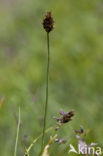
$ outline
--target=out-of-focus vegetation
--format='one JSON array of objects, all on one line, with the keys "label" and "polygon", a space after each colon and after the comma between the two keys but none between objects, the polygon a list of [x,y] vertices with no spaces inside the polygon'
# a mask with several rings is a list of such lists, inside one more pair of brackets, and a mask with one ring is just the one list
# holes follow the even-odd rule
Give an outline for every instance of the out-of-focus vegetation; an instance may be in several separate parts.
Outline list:
[{"label": "out-of-focus vegetation", "polygon": [[[76,114],[72,122],[62,128],[58,137],[61,136],[68,138],[68,144],[59,146],[56,144],[51,146],[50,152],[55,156],[55,152],[60,156],[64,156],[68,155],[69,144],[73,142],[76,147],[76,140],[72,128],[78,129],[81,124],[86,129],[90,130],[86,139],[88,143],[93,142],[97,142],[103,148],[103,0],[68,0],[64,1],[62,0],[58,1],[52,0],[47,1],[33,0],[28,1],[24,0],[15,1],[11,0],[1,0],[0,3],[0,100],[1,98],[0,107],[0,156],[12,156],[14,152],[14,147],[16,134],[18,111],[18,107],[21,106],[21,124],[17,155],[22,156],[24,153],[23,136],[27,136],[26,145],[29,145],[35,137],[39,136],[42,131],[43,125],[43,119],[45,99],[46,70],[47,58],[46,35],[41,23],[46,11],[50,10],[55,20],[55,27],[54,31],[50,33],[50,43],[51,47],[49,93],[49,99],[48,122],[47,127],[49,127],[56,124],[52,117],[58,114],[60,108],[67,112],[72,109],[76,110]],[[41,145],[41,139],[31,150],[31,156],[38,155]],[[50,134],[46,135],[48,140]],[[2,103],[3,98],[4,98],[4,102]]]}]

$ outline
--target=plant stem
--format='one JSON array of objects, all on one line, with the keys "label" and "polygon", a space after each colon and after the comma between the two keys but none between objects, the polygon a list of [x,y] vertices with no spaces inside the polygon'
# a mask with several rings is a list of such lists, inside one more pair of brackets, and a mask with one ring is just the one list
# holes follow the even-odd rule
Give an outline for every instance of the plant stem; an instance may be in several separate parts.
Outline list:
[{"label": "plant stem", "polygon": [[[26,156],[28,153],[28,156],[31,149],[38,140],[42,137],[43,133],[41,134],[36,138],[35,138],[31,144],[30,144],[28,148],[25,147],[26,150],[24,156]],[[45,133],[47,133],[50,131],[53,130],[53,127],[51,127],[47,129],[46,128]]]},{"label": "plant stem", "polygon": [[50,51],[49,38],[49,34],[47,31],[47,43],[48,57],[47,70],[46,84],[46,100],[45,107],[44,120],[43,132],[42,143],[42,147],[43,149],[45,139],[45,135],[46,123],[47,119],[48,105],[48,87],[49,75],[49,71],[50,57]]},{"label": "plant stem", "polygon": [[17,130],[16,139],[14,152],[14,156],[18,155],[17,154],[17,147],[19,134],[20,126],[20,106],[19,108],[19,112],[18,123]]}]

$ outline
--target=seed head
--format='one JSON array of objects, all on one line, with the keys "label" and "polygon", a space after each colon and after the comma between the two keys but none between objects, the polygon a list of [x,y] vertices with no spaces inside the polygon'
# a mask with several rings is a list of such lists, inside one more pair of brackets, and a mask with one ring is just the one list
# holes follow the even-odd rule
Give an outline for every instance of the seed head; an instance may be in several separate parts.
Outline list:
[{"label": "seed head", "polygon": [[43,21],[42,25],[43,23],[43,29],[44,27],[45,31],[49,33],[49,32],[53,30],[54,25],[54,21],[51,15],[51,12],[47,12],[45,18],[44,17]]},{"label": "seed head", "polygon": [[74,116],[75,113],[74,110],[69,111],[71,112],[66,113],[61,110],[59,111],[61,112],[59,112],[62,117],[59,118],[55,117],[54,117],[58,122],[62,124],[65,123],[70,122],[71,121],[73,116]]},{"label": "seed head", "polygon": [[82,126],[80,126],[80,130],[75,130],[73,131],[77,134],[83,134],[84,132],[84,130]]}]

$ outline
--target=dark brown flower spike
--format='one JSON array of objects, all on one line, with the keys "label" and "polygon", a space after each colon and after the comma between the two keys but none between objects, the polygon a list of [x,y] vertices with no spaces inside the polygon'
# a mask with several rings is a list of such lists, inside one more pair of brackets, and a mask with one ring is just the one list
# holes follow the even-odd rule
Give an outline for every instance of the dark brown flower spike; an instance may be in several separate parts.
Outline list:
[{"label": "dark brown flower spike", "polygon": [[61,110],[60,111],[60,115],[62,115],[62,117],[60,118],[54,117],[58,122],[64,124],[62,123],[66,123],[72,120],[72,118],[74,115],[74,111],[73,110],[67,113],[66,113]]},{"label": "dark brown flower spike", "polygon": [[44,27],[45,31],[49,33],[49,32],[53,30],[54,25],[54,21],[51,15],[51,12],[47,12],[45,18],[44,17],[43,21],[42,25],[43,23],[43,29]]}]

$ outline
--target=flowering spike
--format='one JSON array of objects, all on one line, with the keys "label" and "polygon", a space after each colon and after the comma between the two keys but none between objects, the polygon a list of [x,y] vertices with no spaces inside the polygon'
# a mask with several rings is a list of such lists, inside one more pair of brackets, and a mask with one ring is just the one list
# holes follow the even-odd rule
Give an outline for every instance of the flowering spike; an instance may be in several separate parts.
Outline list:
[{"label": "flowering spike", "polygon": [[42,25],[43,23],[43,29],[44,27],[45,31],[49,33],[49,32],[53,30],[54,25],[54,21],[51,15],[51,12],[47,12],[45,18],[44,17],[43,21]]},{"label": "flowering spike", "polygon": [[58,122],[64,124],[62,123],[66,123],[72,120],[72,116],[73,117],[75,113],[73,109],[72,111],[69,111],[71,112],[66,113],[62,111],[60,111],[60,115],[61,115],[63,116],[59,118],[55,117],[54,117],[57,121]]}]

